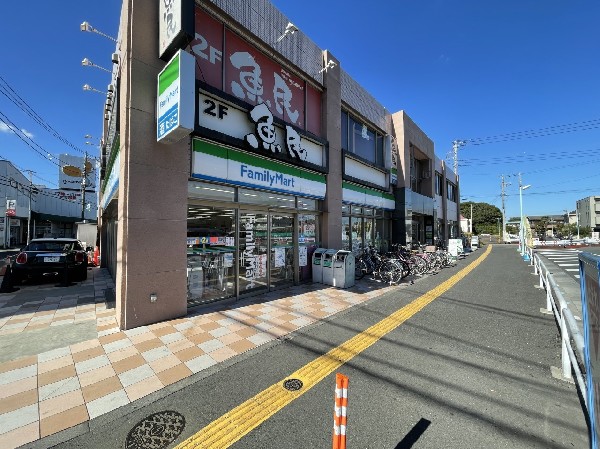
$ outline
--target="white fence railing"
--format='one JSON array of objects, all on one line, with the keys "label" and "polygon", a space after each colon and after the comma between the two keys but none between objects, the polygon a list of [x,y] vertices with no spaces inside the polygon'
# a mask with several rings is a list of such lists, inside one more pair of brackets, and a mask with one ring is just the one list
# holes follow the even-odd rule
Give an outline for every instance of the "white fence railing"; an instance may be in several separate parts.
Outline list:
[{"label": "white fence railing", "polygon": [[546,309],[548,313],[553,313],[560,331],[562,352],[561,352],[562,376],[566,379],[572,380],[575,373],[575,380],[585,403],[587,414],[588,410],[586,382],[582,373],[582,368],[584,365],[584,339],[579,330],[578,324],[568,306],[553,277],[540,258],[531,248],[525,248],[530,257],[530,264],[533,265],[535,274],[539,276],[539,287],[546,291]]}]

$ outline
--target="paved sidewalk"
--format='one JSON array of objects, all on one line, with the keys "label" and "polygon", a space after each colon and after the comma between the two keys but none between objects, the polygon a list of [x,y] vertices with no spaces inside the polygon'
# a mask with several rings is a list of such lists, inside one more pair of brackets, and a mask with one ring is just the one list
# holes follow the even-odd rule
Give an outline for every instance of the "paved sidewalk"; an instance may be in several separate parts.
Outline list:
[{"label": "paved sidewalk", "polygon": [[227,306],[218,304],[182,318],[124,331],[118,329],[113,304],[105,302],[106,290],[115,287],[106,269],[94,268],[89,271],[87,281],[68,287],[60,287],[53,284],[25,285],[18,291],[0,295],[0,447],[10,449],[32,442],[101,416],[217,364],[308,325],[396,288],[364,280],[351,289],[342,290],[317,284],[301,285],[246,299]]}]

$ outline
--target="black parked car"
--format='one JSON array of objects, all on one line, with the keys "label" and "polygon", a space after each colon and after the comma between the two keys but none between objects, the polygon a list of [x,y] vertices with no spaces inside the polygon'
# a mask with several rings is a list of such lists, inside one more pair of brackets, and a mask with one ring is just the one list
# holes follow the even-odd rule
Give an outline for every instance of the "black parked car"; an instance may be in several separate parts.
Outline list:
[{"label": "black parked car", "polygon": [[13,281],[16,285],[27,279],[39,279],[46,277],[64,275],[65,266],[68,273],[68,279],[74,281],[82,281],[87,279],[88,257],[84,247],[79,240],[72,238],[40,238],[31,240],[29,244],[22,249],[19,254],[13,257],[12,269]]}]

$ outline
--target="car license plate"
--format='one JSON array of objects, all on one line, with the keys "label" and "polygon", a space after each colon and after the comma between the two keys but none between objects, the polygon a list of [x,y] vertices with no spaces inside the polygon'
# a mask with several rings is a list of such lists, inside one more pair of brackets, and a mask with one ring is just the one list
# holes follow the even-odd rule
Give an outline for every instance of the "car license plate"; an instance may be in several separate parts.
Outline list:
[{"label": "car license plate", "polygon": [[59,262],[60,258],[61,257],[55,256],[57,257],[44,257],[44,262]]}]

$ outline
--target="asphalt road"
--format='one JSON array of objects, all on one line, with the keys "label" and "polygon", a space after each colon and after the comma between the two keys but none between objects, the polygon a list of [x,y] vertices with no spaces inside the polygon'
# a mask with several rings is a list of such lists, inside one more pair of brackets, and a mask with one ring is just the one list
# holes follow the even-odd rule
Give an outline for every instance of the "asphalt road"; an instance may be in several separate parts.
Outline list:
[{"label": "asphalt road", "polygon": [[[575,385],[553,379],[550,366],[560,366],[560,343],[554,318],[538,312],[545,303],[545,293],[537,289],[529,266],[521,260],[513,245],[496,245],[486,259],[470,273],[426,306],[302,394],[251,430],[230,447],[237,448],[331,448],[333,418],[335,371],[349,376],[348,415],[348,447],[385,449],[494,448],[588,448],[587,428]],[[432,290],[485,253],[485,246],[453,267],[411,285],[403,285],[393,292],[337,315],[332,319],[301,330],[289,338],[261,348],[226,364],[220,365],[209,375],[165,397],[156,396],[149,404],[116,411],[91,423],[89,432],[57,446],[61,448],[125,448],[129,432],[139,421],[156,412],[173,410],[185,417],[185,430],[169,447],[174,447],[235,407],[274,384],[279,384],[296,370],[406,306],[429,291],[433,296],[441,290]]]}]

